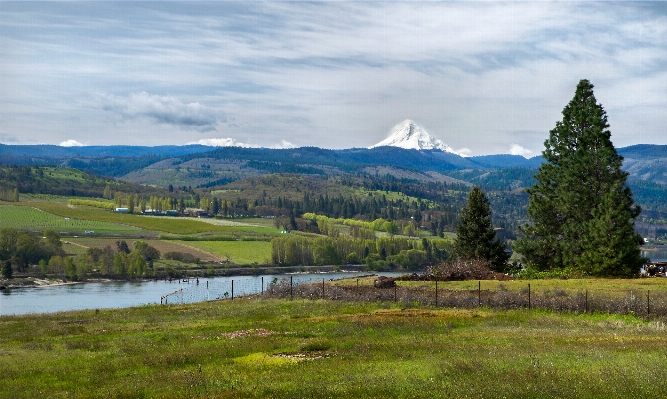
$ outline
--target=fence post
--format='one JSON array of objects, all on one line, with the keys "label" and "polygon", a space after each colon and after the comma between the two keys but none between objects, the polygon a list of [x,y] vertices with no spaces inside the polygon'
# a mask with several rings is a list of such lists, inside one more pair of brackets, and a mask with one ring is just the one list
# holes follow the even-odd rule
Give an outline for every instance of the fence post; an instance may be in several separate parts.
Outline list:
[{"label": "fence post", "polygon": [[324,300],[325,294],[325,280],[323,277],[322,282],[322,297]]},{"label": "fence post", "polygon": [[263,295],[264,280],[263,275],[261,278],[261,292]]},{"label": "fence post", "polygon": [[481,281],[478,281],[478,307],[481,307]]},{"label": "fence post", "polygon": [[586,289],[585,294],[585,312],[588,313],[588,289]]},{"label": "fence post", "polygon": [[293,299],[293,276],[290,276],[290,299]]},{"label": "fence post", "polygon": [[395,288],[394,293],[394,302],[397,302],[397,286],[395,283],[394,288]]},{"label": "fence post", "polygon": [[231,280],[231,298],[233,301],[234,297],[234,280]]},{"label": "fence post", "polygon": [[531,288],[529,283],[528,286],[528,309],[531,310]]},{"label": "fence post", "polygon": [[438,307],[438,281],[436,277],[435,284],[435,306]]},{"label": "fence post", "polygon": [[650,316],[650,290],[647,290],[647,315]]}]

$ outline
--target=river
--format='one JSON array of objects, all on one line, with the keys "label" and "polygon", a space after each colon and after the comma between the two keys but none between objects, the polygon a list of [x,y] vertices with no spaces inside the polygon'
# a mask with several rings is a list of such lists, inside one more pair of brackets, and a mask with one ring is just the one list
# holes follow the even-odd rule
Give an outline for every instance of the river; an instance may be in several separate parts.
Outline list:
[{"label": "river", "polygon": [[[294,284],[317,282],[368,275],[368,272],[334,272],[332,273],[310,273],[298,274],[222,277],[191,279],[187,283],[177,280],[171,281],[119,282],[101,282],[14,289],[0,291],[0,316],[36,313],[50,313],[74,310],[112,308],[122,308],[149,304],[172,303],[186,303],[217,299],[231,298],[233,292],[234,297],[259,293],[275,280],[292,280]],[[377,273],[381,275],[397,275],[405,273]]]},{"label": "river", "polygon": [[645,249],[641,250],[641,256],[648,258],[653,262],[667,262],[667,246],[659,246],[649,249]]},{"label": "river", "polygon": [[[173,303],[186,303],[217,299],[232,298],[232,279],[234,283],[233,296],[239,296],[258,293],[264,289],[275,279],[279,280],[292,278],[294,284],[314,282],[325,280],[347,278],[369,274],[365,272],[335,272],[333,273],[314,273],[300,274],[201,278],[198,285],[196,280],[191,280],[187,283],[178,281],[117,282],[87,283],[7,290],[0,291],[0,316],[36,313],[49,313],[74,310],[110,308],[122,308],[150,304],[159,304],[162,297],[162,302]],[[643,250],[641,255],[655,261],[667,261],[667,248]],[[378,273],[382,275],[398,275],[403,273]]]}]

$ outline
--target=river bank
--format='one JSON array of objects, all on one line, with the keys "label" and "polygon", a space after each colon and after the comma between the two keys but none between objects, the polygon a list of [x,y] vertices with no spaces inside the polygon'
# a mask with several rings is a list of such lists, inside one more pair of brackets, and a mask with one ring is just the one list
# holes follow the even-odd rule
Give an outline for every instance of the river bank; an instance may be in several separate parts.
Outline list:
[{"label": "river bank", "polygon": [[10,280],[4,279],[0,279],[0,289],[13,289],[42,287],[88,283],[119,282],[137,282],[160,281],[203,278],[252,276],[307,273],[331,273],[342,272],[355,273],[367,271],[365,265],[355,265],[335,266],[331,265],[329,266],[274,266],[264,267],[246,266],[232,267],[222,270],[218,270],[213,273],[209,273],[206,269],[195,269],[189,270],[189,275],[170,277],[166,275],[162,275],[154,278],[142,278],[136,279],[123,278],[113,279],[102,277],[93,277],[81,280],[71,281],[55,277],[18,276]]}]

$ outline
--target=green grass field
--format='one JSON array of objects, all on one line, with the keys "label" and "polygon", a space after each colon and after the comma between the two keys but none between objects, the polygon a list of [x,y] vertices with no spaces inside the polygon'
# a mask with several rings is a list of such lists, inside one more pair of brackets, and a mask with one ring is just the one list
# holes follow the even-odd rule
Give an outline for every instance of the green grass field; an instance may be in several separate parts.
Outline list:
[{"label": "green grass field", "polygon": [[0,228],[5,227],[12,227],[17,229],[33,231],[53,230],[57,232],[76,233],[82,234],[86,231],[93,231],[97,233],[136,234],[140,229],[130,226],[113,223],[107,221],[85,220],[71,217],[67,221],[65,217],[52,214],[27,206],[5,205],[0,205]]},{"label": "green grass field", "polygon": [[[254,218],[226,219],[210,218],[198,218],[193,220],[218,226],[228,227],[230,232],[235,231],[240,233],[245,232],[251,232],[263,235],[276,235],[280,234],[281,230],[276,228],[272,219]],[[178,219],[180,218],[166,217],[159,217],[164,218]]]},{"label": "green grass field", "polygon": [[243,265],[251,264],[255,262],[263,264],[270,259],[270,243],[265,241],[186,241],[180,242],[184,245],[188,245],[225,259],[229,256],[232,263]]},{"label": "green grass field", "polygon": [[[178,252],[189,253],[205,262],[210,261],[222,261],[221,257],[191,246],[191,242],[179,242],[168,240],[141,239],[157,249],[161,252],[162,256],[167,252]],[[73,244],[78,244],[90,248],[103,248],[109,246],[116,251],[116,242],[120,240],[117,238],[104,238],[82,237],[76,238],[67,238],[66,241],[74,243],[70,245],[77,247]],[[126,242],[131,250],[134,249],[133,244],[137,239],[127,239]],[[70,252],[70,247],[65,244],[64,249]],[[86,250],[82,248],[83,252]]]},{"label": "green grass field", "polygon": [[75,206],[54,202],[35,201],[33,202],[26,202],[25,204],[51,213],[65,217],[125,224],[126,225],[133,226],[151,231],[157,231],[178,234],[193,234],[211,231],[218,232],[225,232],[238,231],[239,227],[221,226],[213,225],[189,218],[170,218],[152,217],[137,215],[116,213],[96,208],[84,206]]},{"label": "green grass field", "polygon": [[663,370],[667,353],[667,330],[663,321],[646,322],[632,317],[560,314],[531,311],[504,311],[400,308],[386,303],[350,303],[335,301],[241,299],[188,305],[151,306],[114,310],[67,312],[45,315],[0,317],[0,398],[190,398],[197,397],[232,398],[653,398],[664,397],[667,385]]}]

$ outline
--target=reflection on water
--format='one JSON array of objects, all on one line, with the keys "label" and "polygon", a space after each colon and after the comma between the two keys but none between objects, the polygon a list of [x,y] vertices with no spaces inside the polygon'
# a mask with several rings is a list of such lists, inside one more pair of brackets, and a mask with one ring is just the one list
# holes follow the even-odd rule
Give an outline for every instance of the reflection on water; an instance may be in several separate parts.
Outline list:
[{"label": "reflection on water", "polygon": [[667,261],[667,248],[658,248],[654,249],[642,250],[641,253],[642,256],[648,258],[653,262],[663,262]]},{"label": "reflection on water", "polygon": [[[0,296],[0,315],[39,313],[49,313],[74,310],[129,307],[150,304],[160,304],[161,297],[183,288],[182,294],[170,296],[167,302],[174,303],[208,300],[258,293],[267,288],[270,283],[275,280],[292,279],[295,284],[353,277],[369,274],[365,272],[351,273],[338,272],[340,273],[322,273],[287,275],[241,276],[192,279],[187,282],[176,281],[118,282],[91,283],[8,290],[3,290]],[[378,273],[384,275],[396,275],[401,273]]]}]

